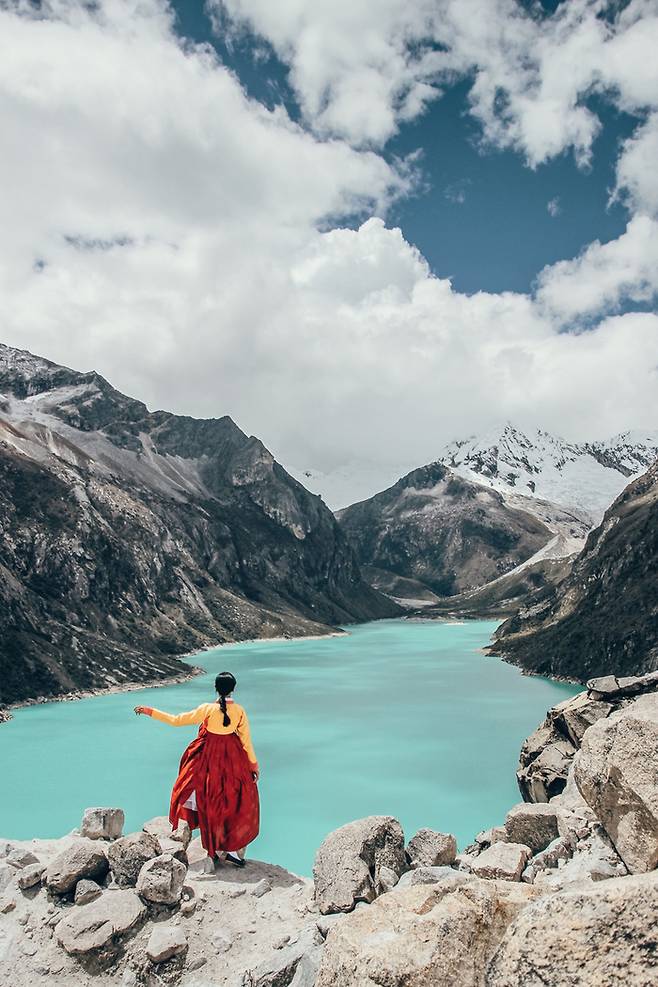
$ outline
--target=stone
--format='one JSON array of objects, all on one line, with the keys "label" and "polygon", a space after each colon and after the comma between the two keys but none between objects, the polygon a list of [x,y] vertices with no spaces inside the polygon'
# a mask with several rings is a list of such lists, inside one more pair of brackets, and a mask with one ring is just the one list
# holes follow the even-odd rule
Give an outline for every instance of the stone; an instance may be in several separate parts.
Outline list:
[{"label": "stone", "polygon": [[125,817],[123,810],[119,808],[94,807],[85,809],[80,829],[81,836],[91,839],[113,840],[122,836]]},{"label": "stone", "polygon": [[382,865],[379,870],[379,883],[380,893],[386,893],[396,886],[399,880],[399,875],[394,871],[392,869]]},{"label": "stone", "polygon": [[46,869],[45,863],[32,863],[25,867],[19,872],[17,880],[18,886],[23,890],[31,889],[41,884],[42,877]]},{"label": "stone", "polygon": [[560,862],[570,859],[574,852],[575,846],[575,840],[570,836],[558,836],[542,851],[532,857],[522,874],[522,880],[531,884],[540,872],[557,868]]},{"label": "stone", "polygon": [[290,983],[290,987],[315,987],[318,972],[322,954],[322,949],[316,946],[315,948],[309,950],[302,955],[296,968],[294,976]]},{"label": "stone", "polygon": [[635,695],[658,688],[658,670],[642,676],[634,676],[618,677],[611,675],[591,679],[586,683],[590,698],[597,700],[613,700]]},{"label": "stone", "polygon": [[315,987],[362,987],[380,985],[394,987],[481,987],[486,966],[508,925],[536,894],[529,885],[496,883],[470,879],[461,884],[406,887],[382,896],[369,906],[345,916],[328,937],[323,950]]},{"label": "stone", "polygon": [[304,956],[316,948],[315,934],[317,930],[313,929],[304,929],[300,934],[296,942],[290,944],[279,950],[271,951],[258,966],[246,972],[243,983],[246,987],[284,987],[292,982],[299,964]]},{"label": "stone", "polygon": [[233,946],[233,936],[229,930],[224,928],[220,928],[213,933],[211,941],[215,951],[219,953],[227,952]]},{"label": "stone", "polygon": [[86,905],[69,910],[67,916],[57,925],[55,933],[58,943],[70,954],[76,956],[98,951],[112,950],[120,939],[137,928],[146,917],[146,907],[133,890],[118,890],[105,893],[99,898]]},{"label": "stone", "polygon": [[3,861],[4,862],[0,862],[0,893],[4,892],[7,888],[15,879],[17,875],[16,869]]},{"label": "stone", "polygon": [[168,853],[187,867],[188,863],[188,858],[185,847],[182,842],[169,837],[162,836],[158,838],[162,854]]},{"label": "stone", "polygon": [[173,829],[167,816],[158,816],[146,822],[143,827],[143,831],[155,837],[159,840],[163,839],[172,839],[182,844],[185,851],[190,844],[192,837],[192,833],[189,824],[185,821],[180,821],[175,832]]},{"label": "stone", "polygon": [[99,897],[102,893],[102,889],[95,881],[89,880],[82,880],[78,882],[75,890],[74,901],[75,905],[82,905],[87,904]]},{"label": "stone", "polygon": [[478,877],[505,881],[516,882],[521,880],[521,875],[531,854],[530,849],[525,845],[501,842],[494,844],[477,857],[471,861],[471,872]]},{"label": "stone", "polygon": [[540,897],[521,912],[507,930],[489,966],[485,981],[486,987],[542,987],[618,987],[622,983],[634,987],[644,987],[658,982],[658,962],[655,917],[658,912],[658,875],[654,874],[620,878]]},{"label": "stone", "polygon": [[263,878],[251,887],[251,894],[255,897],[260,898],[272,890],[272,884],[267,878]]},{"label": "stone", "polygon": [[148,941],[146,952],[148,959],[154,964],[158,964],[178,955],[185,954],[188,949],[188,941],[181,927],[172,923],[160,923],[155,925]]},{"label": "stone", "polygon": [[546,802],[563,791],[576,749],[569,740],[556,738],[553,742],[548,742],[538,754],[530,760],[524,763],[524,748],[522,748],[521,764],[517,772],[517,781],[524,800],[531,802]]},{"label": "stone", "polygon": [[317,851],[313,871],[316,903],[323,914],[339,911],[351,911],[358,901],[372,902],[383,890],[380,880],[381,867],[386,867],[399,876],[405,868],[404,836],[400,823],[391,816],[371,816],[344,825],[327,836]]},{"label": "stone", "polygon": [[419,830],[409,842],[406,849],[407,858],[411,867],[426,866],[444,866],[452,864],[455,860],[457,849],[456,838],[451,834],[446,834],[426,828]]},{"label": "stone", "polygon": [[110,867],[115,880],[119,887],[134,887],[136,883],[141,870],[145,863],[161,854],[161,849],[157,838],[144,832],[138,832],[119,838],[108,847],[108,858]]},{"label": "stone", "polygon": [[6,862],[17,869],[21,869],[30,865],[39,864],[39,859],[35,854],[28,850],[21,848],[15,848],[10,851],[6,858]]},{"label": "stone", "polygon": [[574,777],[580,792],[602,825],[630,873],[639,873],[656,869],[658,861],[658,694],[652,693],[641,696],[622,709],[595,723],[585,734],[582,746],[574,762]]},{"label": "stone", "polygon": [[434,884],[447,881],[455,885],[460,884],[472,879],[469,872],[455,870],[449,866],[429,867],[423,866],[411,870],[402,875],[395,889],[397,889],[426,884]]},{"label": "stone", "polygon": [[73,891],[79,880],[86,878],[99,880],[104,878],[108,870],[108,862],[103,845],[95,841],[84,839],[74,839],[71,844],[52,860],[45,873],[45,883],[49,891],[61,894],[66,894]]},{"label": "stone", "polygon": [[576,748],[580,747],[585,731],[595,722],[606,717],[613,711],[614,707],[611,703],[598,701],[591,698],[584,692],[579,694],[552,708],[553,721],[558,730],[566,736]]},{"label": "stone", "polygon": [[496,842],[508,842],[508,837],[507,832],[504,826],[496,826],[488,829],[477,834],[475,838],[475,842],[481,851]]},{"label": "stone", "polygon": [[7,895],[0,898],[0,914],[8,914],[16,908],[16,899],[8,895]]},{"label": "stone", "polygon": [[509,842],[528,846],[533,854],[545,849],[559,834],[556,808],[549,803],[520,803],[510,809],[506,816],[505,828]]},{"label": "stone", "polygon": [[[569,859],[565,863],[558,860],[557,869],[540,871],[534,878],[534,883],[543,888],[551,890],[558,890],[613,878],[626,874],[627,870],[604,831],[599,827],[584,840],[579,841]],[[532,864],[538,858],[533,858]]]},{"label": "stone", "polygon": [[136,889],[140,896],[147,901],[158,904],[173,905],[179,902],[187,872],[185,866],[169,854],[163,854],[147,861],[141,869],[137,880]]}]

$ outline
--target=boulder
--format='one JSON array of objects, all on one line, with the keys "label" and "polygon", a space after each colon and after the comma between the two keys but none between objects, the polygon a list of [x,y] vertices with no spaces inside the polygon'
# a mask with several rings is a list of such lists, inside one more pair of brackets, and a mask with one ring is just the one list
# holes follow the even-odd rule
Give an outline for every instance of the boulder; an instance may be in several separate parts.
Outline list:
[{"label": "boulder", "polygon": [[183,930],[180,926],[172,923],[161,923],[155,925],[148,941],[146,952],[148,958],[154,965],[163,962],[174,956],[186,953],[188,949],[188,942]]},{"label": "boulder", "polygon": [[505,828],[509,842],[528,846],[533,854],[545,849],[559,835],[558,828],[557,811],[555,807],[549,803],[520,803],[513,807],[507,814],[505,822]]},{"label": "boulder", "polygon": [[658,693],[652,693],[641,696],[619,711],[593,725],[585,735],[581,749],[574,764],[575,781],[583,797],[597,817],[629,871],[637,873],[653,870],[658,864]]},{"label": "boulder", "polygon": [[592,724],[600,719],[605,718],[613,711],[614,707],[611,703],[594,700],[583,692],[554,707],[549,714],[558,731],[569,739],[576,749],[580,746],[584,733]]},{"label": "boulder", "polygon": [[611,675],[591,679],[586,683],[589,695],[592,699],[601,700],[618,700],[625,697],[632,696],[658,689],[658,670],[642,676],[634,676],[618,677]]},{"label": "boulder", "polygon": [[527,760],[523,757],[525,748],[522,748],[521,760],[517,775],[518,785],[524,800],[531,802],[546,802],[563,791],[576,749],[572,743],[565,739],[554,738],[543,747],[535,756]]},{"label": "boulder", "polygon": [[344,825],[326,837],[317,852],[313,870],[316,901],[322,914],[340,911],[351,911],[358,901],[373,901],[384,889],[381,880],[381,869],[385,867],[399,876],[405,868],[404,836],[400,823],[391,816],[371,816]]},{"label": "boulder", "polygon": [[[564,861],[557,860],[557,870],[541,870],[534,876],[534,883],[540,887],[550,890],[560,890],[593,882],[606,880],[627,874],[627,870],[605,833],[599,828],[588,835],[587,839],[578,841],[568,860]],[[538,858],[533,858],[530,865],[531,867]]]},{"label": "boulder", "polygon": [[546,871],[552,871],[559,866],[561,861],[569,860],[573,855],[575,847],[575,839],[570,836],[558,836],[542,851],[532,857],[522,874],[522,880],[532,884],[537,875]]},{"label": "boulder", "polygon": [[146,916],[146,908],[135,892],[131,890],[119,890],[104,893],[94,901],[79,908],[71,909],[65,917],[56,925],[55,934],[58,942],[70,955],[84,955],[92,952],[112,950],[121,938],[139,926]]},{"label": "boulder", "polygon": [[17,875],[17,870],[9,865],[5,861],[0,861],[0,894],[14,881]]},{"label": "boulder", "polygon": [[119,808],[94,807],[85,809],[80,829],[81,836],[92,839],[114,840],[122,836],[125,818],[123,810]]},{"label": "boulder", "polygon": [[522,873],[531,854],[530,850],[526,845],[500,842],[494,844],[470,861],[471,872],[477,876],[483,878],[514,882],[520,881]]},{"label": "boulder", "polygon": [[507,832],[504,826],[496,826],[488,829],[477,834],[475,838],[475,844],[473,848],[480,852],[497,842],[508,842],[508,837]]},{"label": "boulder", "polygon": [[102,893],[102,889],[95,881],[89,880],[82,880],[78,882],[75,890],[74,901],[75,905],[82,905],[87,904],[99,897]]},{"label": "boulder", "polygon": [[118,839],[108,847],[108,856],[110,868],[117,884],[121,887],[130,887],[135,886],[141,870],[145,863],[161,854],[161,848],[157,838],[144,832],[140,832],[127,835]]},{"label": "boulder", "polygon": [[527,885],[504,885],[467,878],[463,882],[399,888],[379,898],[367,908],[358,909],[344,918],[331,932],[325,943],[315,987],[351,987],[373,985],[392,987],[480,987],[485,967],[509,923],[536,893]]},{"label": "boulder", "polygon": [[162,854],[168,853],[187,867],[188,863],[188,856],[185,847],[182,842],[168,837],[160,836],[158,840]]},{"label": "boulder", "polygon": [[655,917],[658,912],[658,874],[615,879],[542,897],[527,906],[508,929],[490,963],[485,980],[486,987],[544,987],[618,987],[623,984],[633,987],[644,987],[658,982]]},{"label": "boulder", "polygon": [[472,879],[469,872],[459,871],[447,866],[442,866],[432,867],[422,866],[408,871],[400,878],[396,886],[397,889],[426,884],[433,884],[441,882],[451,882],[455,884],[460,884]]},{"label": "boulder", "polygon": [[[322,940],[316,928],[305,928],[294,943],[288,944],[277,950],[271,950],[257,966],[246,972],[242,982],[243,987],[282,987],[291,983],[302,960],[307,955],[316,958],[315,951]],[[300,980],[296,984],[305,984],[300,974]]]},{"label": "boulder", "polygon": [[159,840],[163,839],[171,839],[183,844],[184,849],[187,849],[192,838],[192,833],[189,824],[185,821],[180,821],[176,830],[173,830],[168,817],[164,816],[158,816],[146,822],[143,826],[143,831],[155,837]]},{"label": "boulder", "polygon": [[426,866],[446,866],[452,864],[455,860],[457,849],[456,838],[451,834],[446,834],[426,828],[419,830],[409,842],[406,849],[407,859],[411,867]]},{"label": "boulder", "polygon": [[34,863],[26,866],[19,872],[17,880],[18,886],[23,890],[28,890],[36,886],[41,884],[42,878],[47,866],[43,863]]},{"label": "boulder", "polygon": [[31,865],[39,863],[38,857],[29,850],[22,848],[13,848],[8,854],[5,861],[16,869],[21,869]]},{"label": "boulder", "polygon": [[49,891],[61,894],[66,894],[73,891],[79,880],[86,878],[100,880],[104,878],[108,870],[108,862],[103,845],[95,841],[84,839],[75,839],[71,844],[52,860],[46,871],[45,878],[45,883]]},{"label": "boulder", "polygon": [[173,905],[180,901],[183,887],[187,872],[185,866],[169,854],[163,854],[147,861],[141,869],[137,880],[136,889],[140,896],[147,901],[158,904]]}]

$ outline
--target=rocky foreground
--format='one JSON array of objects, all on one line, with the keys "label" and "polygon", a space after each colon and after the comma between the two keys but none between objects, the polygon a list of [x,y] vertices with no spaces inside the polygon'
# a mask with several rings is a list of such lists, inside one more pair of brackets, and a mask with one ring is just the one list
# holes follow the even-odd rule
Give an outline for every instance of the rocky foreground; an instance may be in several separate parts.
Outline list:
[{"label": "rocky foreground", "polygon": [[124,835],[121,809],[87,809],[79,831],[60,840],[0,843],[0,983],[20,987],[31,985],[231,987],[613,987],[645,987],[658,981],[658,674],[639,678],[594,680],[587,691],[555,707],[523,747],[518,777],[525,799],[459,855],[452,835],[423,828],[407,844],[399,821],[385,815],[357,820],[330,834],[317,852],[313,882],[274,866],[253,861],[243,870],[219,863],[212,874],[203,873],[203,850],[184,825],[173,834],[165,817],[149,821],[141,832]]}]

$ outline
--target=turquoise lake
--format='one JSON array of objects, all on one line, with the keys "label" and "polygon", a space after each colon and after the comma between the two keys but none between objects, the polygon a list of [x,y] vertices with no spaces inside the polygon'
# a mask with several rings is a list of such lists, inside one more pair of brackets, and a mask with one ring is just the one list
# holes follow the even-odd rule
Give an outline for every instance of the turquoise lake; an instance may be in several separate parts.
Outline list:
[{"label": "turquoise lake", "polygon": [[349,635],[316,640],[254,642],[217,648],[188,659],[208,673],[180,685],[109,695],[73,702],[48,703],[15,711],[15,719],[0,727],[0,750],[4,796],[0,808],[0,836],[19,839],[63,835],[78,825],[86,805],[117,805],[126,811],[126,833],[154,815],[166,814],[180,755],[198,728],[174,728],[132,713],[138,703],[178,713],[213,699],[213,676],[228,668],[239,679],[235,698],[247,708],[261,768],[261,833],[250,854],[310,876],[314,851],[327,833],[346,822],[369,814],[392,814],[401,820],[408,838],[422,826],[453,832],[463,848],[479,830],[502,821],[506,810],[520,799],[514,775],[521,743],[554,704],[579,691],[575,686],[522,675],[517,669],[482,653],[497,624],[490,621],[460,623],[394,620],[349,627]]}]

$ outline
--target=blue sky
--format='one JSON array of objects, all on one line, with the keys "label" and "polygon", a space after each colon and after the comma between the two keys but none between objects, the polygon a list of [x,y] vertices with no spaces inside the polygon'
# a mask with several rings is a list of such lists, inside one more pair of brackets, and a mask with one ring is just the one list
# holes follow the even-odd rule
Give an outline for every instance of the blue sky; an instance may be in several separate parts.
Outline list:
[{"label": "blue sky", "polygon": [[[436,275],[451,278],[457,291],[528,291],[542,267],[575,255],[594,239],[612,240],[624,231],[629,213],[620,202],[610,203],[620,145],[636,128],[638,119],[593,96],[590,102],[602,121],[602,130],[594,141],[592,162],[587,168],[578,167],[571,149],[533,169],[528,167],[519,153],[488,146],[482,140],[481,126],[468,115],[468,94],[473,81],[471,77],[452,86],[417,119],[402,126],[399,134],[388,142],[382,151],[387,160],[421,152],[419,166],[423,177],[418,191],[395,204],[387,216],[389,223],[399,225],[406,238],[420,249]],[[214,31],[202,0],[176,0],[177,28],[181,36],[213,45],[220,59],[236,73],[249,95],[269,106],[284,105],[292,118],[299,121],[299,107],[288,81],[288,70],[265,41],[247,32],[226,44],[222,33]],[[543,3],[547,12],[556,9],[558,2]],[[555,203],[552,215],[548,203]]]}]

